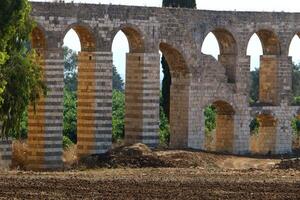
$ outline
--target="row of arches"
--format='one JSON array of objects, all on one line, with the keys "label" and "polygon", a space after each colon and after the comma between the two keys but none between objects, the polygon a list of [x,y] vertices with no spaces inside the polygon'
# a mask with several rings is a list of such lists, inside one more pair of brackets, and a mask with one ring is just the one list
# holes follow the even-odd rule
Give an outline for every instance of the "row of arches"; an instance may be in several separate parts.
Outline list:
[{"label": "row of arches", "polygon": [[[142,69],[143,64],[145,49],[143,37],[140,32],[130,27],[125,27],[120,30],[128,40],[128,52],[126,58],[125,89],[125,139],[132,141],[139,141],[143,136],[139,135],[145,132],[147,137],[152,136],[146,132],[149,129],[153,133],[157,131],[158,125],[154,122],[146,122],[147,124],[147,130],[143,130],[145,114],[142,110],[146,107],[143,101],[143,97],[144,87],[138,87],[143,85],[144,74]],[[79,149],[81,149],[83,154],[90,150],[91,144],[95,130],[95,120],[93,115],[95,111],[93,107],[95,103],[95,96],[94,71],[96,64],[94,52],[96,51],[96,39],[89,30],[83,26],[80,25],[71,27],[73,31],[77,34],[81,51],[78,55],[78,85],[77,94],[78,98],[77,105],[77,127],[79,143]],[[169,64],[172,77],[172,86],[171,90],[172,98],[171,102],[172,110],[176,116],[170,120],[171,128],[171,132],[178,132],[177,143],[185,143],[183,133],[188,131],[184,125],[189,123],[180,123],[187,119],[187,108],[177,102],[187,102],[182,98],[188,98],[187,91],[188,76],[184,76],[189,73],[187,65],[183,55],[175,48],[171,45],[166,43],[160,43],[159,48]],[[211,104],[216,108],[217,114],[216,122],[217,126],[216,131],[216,148],[221,151],[225,151],[232,152],[233,148],[235,110],[227,103],[223,101],[218,101]],[[226,30],[220,29],[212,32],[215,36],[218,42],[220,55],[218,57],[219,62],[225,67],[228,79],[228,83],[235,83],[236,79],[236,70],[238,51],[236,41],[232,35]],[[266,55],[266,68],[268,75],[263,82],[273,84],[274,79],[269,80],[270,74],[276,74],[276,65],[272,59],[280,53],[279,43],[275,35],[265,30],[257,32],[258,37],[263,41],[263,51]],[[32,34],[32,47],[36,49],[43,66],[44,52],[47,48],[46,40],[42,30],[37,27]],[[43,120],[37,118],[33,115],[29,115],[29,121],[36,126],[35,130],[41,130],[43,126]],[[268,94],[261,93],[261,99],[265,98],[270,101],[270,88],[263,88]],[[154,89],[157,93],[156,97],[159,96],[159,87],[156,85]],[[154,73],[154,77],[158,80],[158,71]],[[158,138],[150,138],[149,141],[153,141]],[[270,124],[267,117],[266,124]],[[155,118],[154,114],[149,117]],[[262,75],[259,79],[264,79]],[[267,126],[261,125],[261,127],[269,127]],[[32,135],[32,140],[36,136]],[[260,130],[268,130],[263,128]],[[153,108],[158,110],[160,108]]]},{"label": "row of arches", "polygon": [[[251,78],[254,79],[254,83],[250,84],[251,89],[256,91],[250,91],[250,103],[273,106],[271,105],[279,105],[280,101],[279,92],[279,67],[280,57],[282,52],[280,42],[276,34],[269,30],[262,29],[253,34],[248,42],[247,49],[247,55],[250,56],[250,65],[249,72],[251,69]],[[205,39],[202,46],[202,53],[212,55],[217,61],[223,65],[226,70],[226,74],[228,78],[228,83],[235,83],[237,78],[241,74],[236,72],[237,66],[237,61],[239,54],[238,49],[238,45],[233,35],[228,31],[224,29],[216,29],[208,34]],[[294,64],[298,64],[300,55],[296,51],[300,49],[299,40],[299,34],[296,34],[290,44],[289,56],[293,58]],[[292,70],[292,66],[290,66],[290,73]],[[289,62],[288,58],[285,62]],[[283,75],[282,71],[280,75]],[[291,77],[287,77],[288,80]]]},{"label": "row of arches", "polygon": [[[157,146],[158,142],[158,138],[157,134],[159,125],[158,121],[159,107],[159,85],[155,81],[159,81],[159,69],[152,69],[157,72],[148,71],[151,76],[148,81],[144,71],[149,62],[149,57],[144,57],[145,51],[145,47],[142,35],[136,30],[130,27],[123,27],[118,33],[113,34],[116,37],[121,34],[128,42],[126,57],[118,58],[126,61],[126,69],[124,72],[125,88],[125,125],[124,129],[125,140],[132,142],[143,142],[151,146]],[[72,45],[78,53],[77,66],[77,85],[75,95],[77,98],[76,104],[77,124],[77,150],[79,155],[93,152],[93,146],[96,131],[95,127],[99,126],[96,121],[95,112],[100,112],[95,110],[95,104],[97,93],[97,82],[95,85],[96,55],[96,39],[88,29],[80,25],[76,25],[69,30],[66,35],[73,34]],[[159,48],[161,52],[165,57],[171,68],[172,76],[177,77],[172,81],[180,80],[182,75],[187,73],[188,69],[186,62],[181,53],[177,49],[166,43],[160,43]],[[30,146],[35,147],[36,141],[36,135],[43,131],[44,121],[41,117],[33,113],[33,110],[29,110],[29,135],[28,137]],[[38,27],[32,32],[32,47],[37,51],[40,60],[45,60],[47,47],[45,33]],[[145,111],[145,106],[153,114],[149,115],[149,119],[145,120],[145,116],[148,115]],[[155,84],[149,85],[150,78],[154,79]],[[120,48],[120,46],[113,43],[111,48]],[[103,85],[110,91],[111,85]],[[150,95],[154,95],[152,99],[146,100]],[[33,125],[37,132],[31,132]],[[46,102],[40,101],[41,107]],[[104,125],[109,129],[111,124]],[[41,108],[40,113],[43,113],[44,108]],[[112,105],[106,102],[107,107]],[[145,80],[147,85],[143,86]],[[109,77],[110,72],[105,76]],[[45,68],[45,63],[41,63]],[[149,86],[154,87],[149,90]],[[154,104],[153,109],[150,107]],[[155,60],[159,61],[159,57]]]}]

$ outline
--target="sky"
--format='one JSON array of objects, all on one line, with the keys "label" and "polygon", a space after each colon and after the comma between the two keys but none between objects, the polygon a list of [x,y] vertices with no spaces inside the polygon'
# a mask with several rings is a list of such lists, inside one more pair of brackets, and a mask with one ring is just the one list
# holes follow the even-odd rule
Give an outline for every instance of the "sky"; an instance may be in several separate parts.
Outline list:
[{"label": "sky", "polygon": [[[246,1],[242,0],[197,0],[197,9],[206,10],[216,10],[259,11],[268,11],[291,12],[300,12],[299,0],[250,0]],[[112,47],[113,57],[113,62],[121,76],[125,79],[125,55],[129,50],[127,38],[121,31],[115,37]],[[124,5],[149,6],[161,7],[162,0],[73,0],[76,3],[94,3]],[[259,67],[259,57],[262,53],[262,48],[259,40],[257,36],[253,35],[248,45],[247,54],[251,56],[251,71]],[[213,34],[211,32],[206,38],[202,47],[202,52],[213,56],[217,59],[219,52],[218,44]],[[78,37],[74,31],[70,30],[66,35],[64,39],[64,45],[76,51],[80,51],[80,42]],[[294,37],[290,47],[290,56],[292,56],[295,63],[300,63],[300,40],[298,37]],[[50,2],[55,0],[31,0],[34,1]],[[65,2],[71,2],[72,0],[65,0]],[[162,72],[161,77],[162,79]]]}]

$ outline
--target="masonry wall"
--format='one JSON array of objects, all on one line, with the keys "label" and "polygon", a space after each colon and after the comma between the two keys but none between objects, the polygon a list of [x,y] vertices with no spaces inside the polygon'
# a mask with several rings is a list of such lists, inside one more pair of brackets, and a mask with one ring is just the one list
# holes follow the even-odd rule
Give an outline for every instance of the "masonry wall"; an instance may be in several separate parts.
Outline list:
[{"label": "masonry wall", "polygon": [[260,63],[259,82],[260,80],[259,89],[259,100],[260,102],[274,105],[278,105],[279,101],[278,94],[279,96],[277,82],[278,84],[277,74],[278,70],[278,64],[276,56],[267,56],[265,55],[260,57]]},{"label": "masonry wall", "polygon": [[[29,124],[30,168],[45,169],[61,168],[62,141],[63,85],[63,58],[61,49],[65,33],[72,27],[76,27],[84,44],[83,52],[80,53],[78,106],[78,136],[79,156],[105,152],[111,147],[112,127],[112,58],[111,47],[115,34],[121,29],[129,39],[130,51],[127,55],[126,92],[125,140],[129,143],[142,142],[154,148],[159,144],[158,136],[159,128],[159,48],[169,57],[168,62],[173,61],[170,111],[171,115],[170,123],[171,135],[170,147],[183,148],[204,149],[204,122],[203,111],[205,107],[216,101],[224,101],[231,105],[235,112],[233,116],[219,115],[218,145],[222,151],[239,154],[249,153],[250,119],[253,112],[268,110],[275,113],[276,121],[276,138],[274,153],[291,153],[291,133],[290,120],[299,108],[291,106],[291,60],[288,56],[289,45],[295,33],[299,33],[300,13],[239,12],[211,11],[171,8],[149,8],[145,7],[63,3],[40,3],[32,2],[32,15],[45,35],[45,55],[44,62],[45,80],[50,90],[47,96],[39,102],[35,116],[31,108],[29,114]],[[250,73],[250,59],[247,55],[247,46],[252,34],[259,32],[265,44],[265,55],[261,57],[260,100],[263,104],[254,108],[249,106]],[[201,53],[202,43],[209,32],[217,33],[222,43],[221,55],[218,61],[211,57]],[[262,134],[272,131],[269,126],[263,126]],[[270,140],[266,136],[264,141]]]}]

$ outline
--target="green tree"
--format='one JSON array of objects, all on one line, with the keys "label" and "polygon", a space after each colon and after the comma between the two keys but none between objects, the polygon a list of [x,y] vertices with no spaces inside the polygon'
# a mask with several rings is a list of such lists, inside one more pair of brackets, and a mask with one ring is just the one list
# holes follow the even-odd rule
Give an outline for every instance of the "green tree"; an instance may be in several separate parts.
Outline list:
[{"label": "green tree", "polygon": [[77,141],[77,98],[76,91],[71,91],[67,88],[65,88],[64,91],[64,103],[63,122],[63,135],[68,138],[74,143],[78,142]]},{"label": "green tree", "polygon": [[123,92],[124,90],[124,82],[120,75],[117,71],[116,67],[113,64],[113,89],[116,90]]},{"label": "green tree", "polygon": [[206,107],[204,111],[205,121],[205,133],[207,134],[212,132],[216,127],[216,114],[217,116],[216,110],[213,106],[210,106]]},{"label": "green tree", "polygon": [[163,7],[174,7],[189,8],[196,8],[196,0],[163,0]]},{"label": "green tree", "polygon": [[9,135],[19,131],[23,114],[29,103],[35,105],[39,98],[46,93],[46,88],[44,83],[42,80],[42,71],[37,61],[38,59],[34,51],[27,48],[26,44],[30,39],[30,34],[34,28],[34,24],[29,15],[31,10],[30,5],[27,0],[17,0],[13,1],[9,0],[2,0],[0,4],[0,41],[1,63],[0,67],[1,87],[1,92],[0,119],[3,123],[2,128],[2,137],[8,137]]},{"label": "green tree", "polygon": [[250,102],[253,103],[257,102],[259,98],[259,69],[256,68],[255,70],[250,72],[251,80],[250,97]]},{"label": "green tree", "polygon": [[112,123],[113,141],[115,142],[124,139],[125,128],[125,124],[124,120],[125,116],[125,97],[124,93],[115,89],[113,90],[112,103]]},{"label": "green tree", "polygon": [[65,62],[64,63],[64,79],[65,87],[68,91],[72,91],[73,92],[77,91],[77,78],[78,72],[77,68],[78,62],[78,57],[76,52],[72,50],[67,47],[63,47],[64,57]]},{"label": "green tree", "polygon": [[292,93],[293,97],[299,97],[300,95],[300,64],[297,64],[293,63],[292,80]]}]

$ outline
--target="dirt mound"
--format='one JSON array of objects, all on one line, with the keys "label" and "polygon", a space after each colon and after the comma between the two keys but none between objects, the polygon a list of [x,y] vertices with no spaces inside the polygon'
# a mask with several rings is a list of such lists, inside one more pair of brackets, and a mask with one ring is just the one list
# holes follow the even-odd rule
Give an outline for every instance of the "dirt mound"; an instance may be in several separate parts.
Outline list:
[{"label": "dirt mound", "polygon": [[177,150],[157,151],[159,150],[153,151],[145,145],[140,143],[129,146],[125,146],[125,145],[114,148],[105,154],[97,155],[93,155],[83,158],[79,162],[79,166],[83,167],[92,168],[102,167],[107,168],[116,168],[120,167],[135,168],[144,168],[148,167],[157,168],[198,168],[219,168],[217,164],[220,159],[223,159],[223,156],[216,155],[202,152],[184,151]]},{"label": "dirt mound", "polygon": [[223,159],[223,156],[214,155],[209,153],[199,152],[172,150],[168,151],[163,151],[157,152],[158,156],[162,160],[170,166],[178,168],[208,168],[206,169],[215,168],[219,168],[217,164],[219,160]]},{"label": "dirt mound", "polygon": [[277,164],[275,168],[280,169],[289,169],[300,170],[300,158],[295,158],[293,159],[287,159],[283,160]]},{"label": "dirt mound", "polygon": [[133,168],[154,167],[170,167],[169,165],[159,158],[157,154],[150,149],[144,144],[136,144],[129,146],[123,146],[117,147],[111,150],[105,154],[97,155],[93,155],[83,158],[79,162],[79,164],[89,168],[102,167],[112,168],[125,167]]}]

